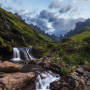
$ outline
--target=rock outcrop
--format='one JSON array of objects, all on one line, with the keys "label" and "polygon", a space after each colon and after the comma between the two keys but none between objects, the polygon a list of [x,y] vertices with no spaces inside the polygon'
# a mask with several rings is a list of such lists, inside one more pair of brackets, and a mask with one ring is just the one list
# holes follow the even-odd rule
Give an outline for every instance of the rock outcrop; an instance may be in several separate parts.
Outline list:
[{"label": "rock outcrop", "polygon": [[15,72],[19,72],[23,65],[19,64],[15,64],[11,62],[5,61],[1,63],[0,64],[0,72],[10,73]]},{"label": "rock outcrop", "polygon": [[36,73],[32,72],[25,72],[27,73],[21,72],[21,70],[23,67],[23,65],[19,64],[15,64],[11,62],[5,61],[6,62],[1,62],[0,65],[0,90],[35,90],[35,85]]},{"label": "rock outcrop", "polygon": [[[2,78],[0,78],[0,85],[2,89],[3,90],[19,90],[25,87],[26,85],[31,83],[31,85],[34,80],[35,82],[35,73],[29,72],[31,73],[22,73],[18,72],[18,73],[7,74],[3,74]],[[35,85],[34,84],[34,86],[35,86]]]},{"label": "rock outcrop", "polygon": [[31,65],[31,63],[35,65],[35,64],[40,66],[45,69],[51,70],[57,73],[60,73],[60,69],[61,65],[57,63],[53,63],[52,60],[53,58],[48,57],[44,57],[44,58],[34,60],[29,62]]},{"label": "rock outcrop", "polygon": [[90,72],[85,70],[87,69],[85,67],[85,69],[82,67],[80,67],[76,69],[76,71],[67,76],[64,77],[60,77],[62,78],[58,81],[54,81],[56,82],[51,83],[51,90],[90,90]]}]

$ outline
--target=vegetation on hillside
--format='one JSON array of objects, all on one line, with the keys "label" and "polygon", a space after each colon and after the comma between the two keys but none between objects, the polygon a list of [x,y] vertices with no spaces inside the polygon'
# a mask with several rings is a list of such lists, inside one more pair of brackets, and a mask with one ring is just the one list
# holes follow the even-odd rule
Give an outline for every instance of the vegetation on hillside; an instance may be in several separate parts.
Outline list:
[{"label": "vegetation on hillside", "polygon": [[87,27],[86,29],[85,27],[84,32],[81,33],[74,36],[70,38],[64,38],[61,43],[60,43],[58,47],[60,48],[57,54],[59,58],[60,56],[61,58],[60,62],[61,61],[65,61],[63,62],[69,65],[81,65],[90,64],[90,29],[89,27],[87,31]]},{"label": "vegetation on hillside", "polygon": [[32,27],[27,24],[22,20],[21,19],[10,12],[7,11],[1,8],[0,9],[0,59],[5,58],[7,59],[8,57],[12,58],[10,57],[11,55],[13,46],[14,47],[23,47],[28,46],[26,47],[31,46],[32,46],[42,49],[43,53],[46,53],[45,49],[49,50],[47,48],[48,43],[52,42],[52,40],[50,38],[43,34],[35,32]]},{"label": "vegetation on hillside", "polygon": [[[33,46],[37,49],[39,53],[36,53],[39,57],[52,55],[55,58],[52,61],[52,63],[58,63],[63,66],[61,70],[63,73],[64,74],[69,72],[73,70],[71,68],[74,66],[81,65],[90,64],[90,28],[89,26],[83,27],[84,28],[79,30],[81,31],[82,29],[82,32],[81,32],[77,34],[72,37],[68,38],[64,38],[61,43],[54,43],[50,38],[43,34],[39,32],[35,32],[32,27],[28,25],[22,20],[18,17],[9,12],[6,11],[0,8],[0,56],[1,60],[3,57],[4,59],[9,57],[10,59],[11,55],[13,46],[14,47],[23,47],[32,45]],[[67,63],[70,66],[68,70],[70,71],[67,71]]]}]

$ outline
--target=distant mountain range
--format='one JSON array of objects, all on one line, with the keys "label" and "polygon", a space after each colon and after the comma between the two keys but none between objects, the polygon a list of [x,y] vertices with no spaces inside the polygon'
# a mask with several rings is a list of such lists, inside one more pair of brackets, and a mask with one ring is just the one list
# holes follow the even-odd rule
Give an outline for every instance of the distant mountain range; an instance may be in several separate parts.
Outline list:
[{"label": "distant mountain range", "polygon": [[63,36],[62,35],[58,37],[59,36],[55,36],[54,34],[51,35],[46,33],[37,26],[36,26],[32,24],[29,26],[32,26],[35,31],[39,33],[45,34],[46,36],[50,38],[55,42],[59,42],[64,38],[70,38],[78,34],[88,31],[90,31],[90,19],[89,19],[85,20],[86,21],[76,23],[76,28],[73,30],[71,30]]},{"label": "distant mountain range", "polygon": [[62,35],[58,37],[59,36],[55,36],[54,34],[51,35],[46,33],[37,26],[32,24],[29,25],[32,26],[35,32],[36,30],[37,33],[41,33],[52,39],[52,41],[57,42],[61,41],[63,38],[63,36]]},{"label": "distant mountain range", "polygon": [[79,34],[88,30],[90,30],[90,19],[87,20],[83,22],[79,22],[76,24],[76,28],[75,29],[70,31],[66,34],[65,33],[65,37],[71,37],[77,34]]}]

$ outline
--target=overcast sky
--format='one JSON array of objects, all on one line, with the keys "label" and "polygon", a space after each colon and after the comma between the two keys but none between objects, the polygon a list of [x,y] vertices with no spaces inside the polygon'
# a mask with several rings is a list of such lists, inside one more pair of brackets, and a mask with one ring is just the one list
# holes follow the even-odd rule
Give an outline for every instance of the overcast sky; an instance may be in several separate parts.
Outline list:
[{"label": "overcast sky", "polygon": [[39,26],[41,29],[50,34],[61,35],[59,34],[64,34],[69,31],[75,28],[76,23],[83,20],[83,19],[87,19],[90,18],[90,0],[0,0],[0,6],[8,10],[14,12],[18,12],[25,20],[26,18],[27,23],[32,23]]}]

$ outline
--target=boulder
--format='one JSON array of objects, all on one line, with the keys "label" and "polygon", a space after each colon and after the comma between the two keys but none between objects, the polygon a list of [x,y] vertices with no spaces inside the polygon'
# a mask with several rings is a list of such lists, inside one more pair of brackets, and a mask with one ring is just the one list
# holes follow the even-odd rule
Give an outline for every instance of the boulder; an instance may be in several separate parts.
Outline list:
[{"label": "boulder", "polygon": [[76,69],[76,72],[82,75],[84,73],[84,69],[81,67],[80,67]]},{"label": "boulder", "polygon": [[[56,81],[50,84],[51,90],[85,90],[85,88],[90,88],[90,87],[87,87],[86,83],[85,85],[85,81],[84,77],[81,77],[77,76],[77,72],[75,75],[75,72],[73,76],[73,74],[71,75],[70,75],[64,77],[60,77],[62,78],[58,81]],[[88,86],[90,85],[90,81],[87,82]]]},{"label": "boulder", "polygon": [[[31,89],[29,88],[29,90],[35,90],[35,79],[36,79],[36,76],[35,73],[32,72],[29,72],[29,73],[20,73],[20,72],[17,72],[17,73],[11,73],[11,74],[3,74],[3,77],[2,78],[0,78],[0,88],[1,88],[1,90],[26,90],[25,88],[27,88],[27,87],[29,85],[29,86],[32,86],[33,89]],[[28,89],[27,90],[28,90]]]},{"label": "boulder", "polygon": [[5,62],[0,63],[0,72],[10,73],[15,72],[21,71],[20,70],[22,67],[22,65],[18,64],[14,64],[14,63],[7,61],[3,61]]},{"label": "boulder", "polygon": [[52,62],[52,58],[46,57],[42,58],[44,59],[39,59],[28,62],[31,64],[31,63],[36,64],[40,66],[45,69],[48,69],[60,74],[60,71],[61,65],[57,63],[54,63]]},{"label": "boulder", "polygon": [[30,72],[43,72],[44,70],[42,67],[36,64],[31,63],[29,64],[24,65],[20,71],[21,72],[25,72],[23,73]]},{"label": "boulder", "polygon": [[51,90],[74,90],[75,87],[75,83],[76,84],[74,79],[72,77],[66,76],[68,77],[64,77],[60,79],[62,80],[56,81],[50,84]]},{"label": "boulder", "polygon": [[83,76],[87,79],[90,79],[90,72],[86,71],[85,71]]}]

